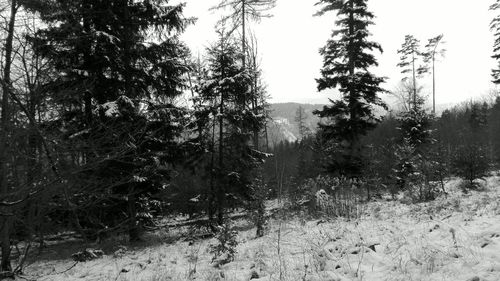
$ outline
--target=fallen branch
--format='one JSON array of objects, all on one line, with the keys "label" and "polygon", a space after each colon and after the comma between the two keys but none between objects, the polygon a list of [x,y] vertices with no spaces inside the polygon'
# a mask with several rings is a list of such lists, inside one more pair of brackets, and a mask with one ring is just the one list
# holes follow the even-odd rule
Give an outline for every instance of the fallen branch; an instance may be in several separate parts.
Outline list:
[{"label": "fallen branch", "polygon": [[[210,222],[211,221],[207,218],[201,218],[199,219],[184,221],[176,223],[168,223],[154,228],[162,229],[160,228],[175,228],[187,226],[196,225],[202,225]],[[233,219],[237,219],[244,218],[248,216],[248,214],[244,213],[240,213],[242,214],[238,214],[230,215],[229,218]]]}]

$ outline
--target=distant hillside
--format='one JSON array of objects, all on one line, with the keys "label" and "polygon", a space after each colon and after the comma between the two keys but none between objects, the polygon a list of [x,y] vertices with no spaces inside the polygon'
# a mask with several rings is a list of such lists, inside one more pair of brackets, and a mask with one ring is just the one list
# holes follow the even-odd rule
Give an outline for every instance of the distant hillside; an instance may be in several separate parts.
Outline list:
[{"label": "distant hillside", "polygon": [[300,105],[303,107],[306,114],[306,124],[311,131],[311,132],[315,132],[319,121],[319,118],[313,114],[313,110],[322,109],[323,105],[316,104],[284,103],[278,103],[274,104],[271,104],[271,116],[275,122],[269,128],[269,132],[271,144],[274,142],[279,142],[283,140],[287,140],[293,142],[299,139],[299,132],[298,125],[295,121],[296,112]]},{"label": "distant hillside", "polygon": [[[268,128],[268,132],[270,139],[270,144],[277,143],[286,140],[290,142],[294,142],[300,138],[299,134],[298,125],[295,121],[296,112],[300,105],[304,108],[306,115],[306,123],[311,132],[315,132],[317,128],[317,125],[320,119],[316,115],[312,114],[314,110],[322,109],[324,105],[318,104],[306,104],[290,102],[286,103],[277,103],[271,104],[271,116],[274,120],[274,124],[270,124]],[[453,108],[454,104],[436,104],[436,110],[438,117],[446,109]],[[392,110],[396,110],[397,108],[393,101],[389,101],[390,107]],[[381,108],[379,114],[384,115],[388,113]],[[431,110],[430,106],[428,106],[427,111]]]}]

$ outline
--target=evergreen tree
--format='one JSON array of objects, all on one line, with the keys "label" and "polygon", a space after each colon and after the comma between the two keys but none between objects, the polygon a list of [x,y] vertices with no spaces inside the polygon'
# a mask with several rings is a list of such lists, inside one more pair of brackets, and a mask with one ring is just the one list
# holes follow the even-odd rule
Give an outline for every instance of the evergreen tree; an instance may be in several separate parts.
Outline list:
[{"label": "evergreen tree", "polygon": [[472,135],[473,138],[478,140],[482,138],[483,131],[485,130],[488,124],[488,105],[485,101],[483,104],[475,103],[470,103],[470,113],[468,122],[470,126]]},{"label": "evergreen tree", "polygon": [[186,85],[184,78],[188,69],[185,63],[188,52],[187,48],[178,40],[178,36],[189,22],[182,15],[183,5],[169,5],[169,1],[143,1],[56,0],[27,2],[27,7],[38,12],[46,25],[33,40],[38,53],[53,63],[60,76],[45,87],[58,104],[58,126],[63,135],[66,150],[60,160],[75,170],[69,179],[75,193],[74,202],[68,202],[68,206],[88,204],[87,208],[80,210],[78,217],[83,218],[83,227],[91,229],[93,233],[101,233],[106,229],[114,230],[121,225],[127,225],[130,238],[134,240],[139,238],[139,220],[150,218],[154,201],[149,199],[165,185],[170,175],[169,166],[180,158],[179,137],[183,127],[184,111],[171,104],[174,98],[181,94]]},{"label": "evergreen tree", "polygon": [[306,177],[307,172],[306,161],[306,152],[308,148],[307,138],[309,135],[310,131],[306,123],[307,115],[303,107],[299,105],[296,111],[295,116],[295,121],[298,127],[299,131],[299,140],[297,140],[297,144],[296,148],[298,151],[298,160],[297,169],[296,184],[299,185]]},{"label": "evergreen tree", "polygon": [[[496,12],[497,14],[491,22],[490,25],[490,29],[493,31],[495,39],[493,49],[493,54],[492,58],[493,58],[498,61],[500,61],[500,12],[499,14],[498,11],[500,11],[500,0],[495,0],[495,3],[490,6],[490,10]],[[500,62],[497,68],[492,70],[492,73],[493,81],[496,85],[500,83]]]},{"label": "evergreen tree", "polygon": [[[402,68],[402,73],[404,74],[411,73],[412,80],[413,96],[413,107],[417,107],[417,99],[418,94],[417,77],[428,71],[425,66],[419,65],[419,60],[422,59],[422,53],[420,49],[420,41],[412,35],[406,35],[405,40],[400,49],[398,50],[398,54],[401,54],[400,61],[397,66]],[[405,77],[404,80],[408,79],[408,77]]]},{"label": "evergreen tree", "polygon": [[[401,136],[400,144],[396,146],[394,153],[397,159],[395,169],[397,182],[401,190],[409,190],[414,199],[423,200],[433,199],[434,195],[434,186],[430,183],[432,162],[430,159],[431,154],[429,152],[430,146],[434,141],[432,134],[433,130],[431,128],[433,116],[427,113],[423,107],[425,100],[417,95],[416,103],[407,111],[401,113],[399,117]],[[415,189],[416,187],[418,196],[415,197]]]},{"label": "evergreen tree", "polygon": [[251,182],[251,172],[262,160],[264,155],[248,146],[251,135],[249,129],[257,127],[261,128],[264,122],[264,118],[242,109],[239,105],[243,96],[249,90],[251,83],[251,75],[243,69],[240,63],[242,55],[233,38],[222,30],[218,30],[219,42],[208,49],[208,74],[205,82],[201,85],[200,98],[204,99],[208,110],[213,113],[218,129],[214,130],[215,138],[218,143],[217,148],[214,148],[217,160],[214,166],[216,183],[215,196],[218,223],[222,224],[224,220],[224,211],[227,206],[226,194],[237,194],[246,199],[250,198],[249,189]]},{"label": "evergreen tree", "polygon": [[309,132],[310,131],[305,122],[308,116],[307,115],[307,114],[302,106],[299,106],[296,111],[295,117],[295,121],[297,124],[299,131],[299,136],[301,140],[306,137]]},{"label": "evergreen tree", "polygon": [[444,44],[443,39],[444,35],[442,34],[428,40],[428,44],[425,47],[425,52],[423,53],[424,59],[424,63],[428,64],[432,63],[431,67],[432,69],[433,83],[432,81],[433,89],[433,109],[432,114],[435,114],[435,109],[436,101],[435,103],[436,89],[436,83],[435,64],[436,60],[439,56],[443,57],[446,50],[444,48],[440,48],[440,45]]},{"label": "evergreen tree", "polygon": [[399,117],[401,134],[402,134],[402,139],[407,141],[410,145],[414,147],[417,152],[421,152],[421,148],[427,144],[432,143],[432,130],[431,128],[432,116],[425,112],[424,105],[424,99],[420,97],[417,97],[417,102],[410,110],[406,112],[402,112]]},{"label": "evergreen tree", "polygon": [[492,147],[493,152],[492,155],[492,160],[494,160],[496,164],[500,163],[500,125],[500,97],[497,97],[495,101],[490,110],[490,114],[488,115],[489,133],[488,139],[490,140]]},{"label": "evergreen tree", "polygon": [[[261,66],[259,60],[260,59],[259,54],[257,38],[253,35],[250,39],[248,43],[247,55],[248,59],[248,72],[250,73],[251,83],[249,97],[251,110],[255,116],[269,116],[269,107],[267,91],[267,87],[263,80]],[[262,129],[262,124],[259,124],[259,126],[252,129],[253,133],[253,139],[254,149],[258,150],[260,149],[259,142]]]},{"label": "evergreen tree", "polygon": [[318,3],[324,7],[316,14],[321,15],[330,11],[337,11],[339,19],[335,24],[340,28],[332,33],[332,37],[320,51],[323,58],[323,67],[321,71],[321,78],[317,79],[319,91],[338,88],[343,97],[339,100],[332,101],[332,105],[326,106],[321,110],[314,113],[323,118],[328,118],[329,122],[325,124],[320,124],[321,135],[340,156],[332,158],[333,162],[329,164],[329,170],[351,175],[359,174],[362,164],[362,158],[360,142],[360,137],[366,134],[368,130],[375,128],[380,119],[374,114],[374,106],[386,107],[377,94],[385,91],[379,85],[385,80],[371,73],[369,68],[377,65],[377,60],[371,51],[376,50],[382,51],[381,46],[377,43],[369,40],[368,27],[372,24],[373,14],[367,10],[367,0],[323,0]]},{"label": "evergreen tree", "polygon": [[266,13],[276,5],[276,0],[222,0],[218,5],[212,8],[217,10],[230,8],[230,14],[222,18],[220,23],[225,24],[231,21],[232,26],[231,30],[227,33],[231,34],[235,29],[241,28],[241,34],[242,58],[243,68],[246,68],[247,39],[246,37],[248,19],[250,19],[258,21],[263,18],[272,16]]},{"label": "evergreen tree", "polygon": [[[247,110],[248,104],[255,115],[265,114],[265,100],[262,89],[262,84],[259,84],[260,80],[260,70],[257,61],[258,52],[257,51],[257,42],[255,37],[251,35],[250,40],[247,38],[248,20],[258,21],[266,17],[271,17],[271,14],[267,13],[270,9],[274,8],[276,4],[276,0],[223,0],[211,10],[229,9],[230,13],[222,18],[219,23],[225,26],[229,21],[232,27],[228,33],[230,35],[239,28],[241,28],[241,54],[242,68],[252,73],[251,77],[253,81],[250,91],[242,96],[240,103],[241,111]],[[251,128],[254,134],[253,139],[254,147],[257,151],[259,148],[259,134],[260,132],[258,128]],[[239,126],[243,127],[243,123]]]}]

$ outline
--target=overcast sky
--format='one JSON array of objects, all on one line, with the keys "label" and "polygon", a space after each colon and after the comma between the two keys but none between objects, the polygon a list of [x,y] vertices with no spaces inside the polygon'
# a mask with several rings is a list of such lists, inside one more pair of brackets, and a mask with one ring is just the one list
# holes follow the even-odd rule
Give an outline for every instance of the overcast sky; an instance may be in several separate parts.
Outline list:
[{"label": "overcast sky", "polygon": [[[373,34],[373,39],[381,44],[385,53],[377,55],[380,66],[373,71],[378,75],[390,78],[384,87],[391,91],[403,77],[396,65],[400,59],[397,53],[406,34],[413,34],[425,45],[427,39],[443,33],[447,52],[445,58],[437,64],[437,104],[455,103],[473,98],[478,99],[494,89],[491,79],[491,70],[496,64],[491,58],[493,38],[488,26],[493,14],[488,10],[491,0],[369,0],[369,8],[376,16],[375,23],[370,30]],[[276,8],[272,10],[273,17],[251,25],[258,38],[264,76],[272,102],[288,102],[325,103],[332,93],[317,93],[315,80],[318,76],[323,61],[317,50],[324,45],[335,25],[336,15],[332,13],[319,17],[312,17],[317,9],[312,0],[278,0]],[[205,49],[215,38],[214,25],[221,15],[208,10],[220,0],[188,0],[185,15],[199,18],[197,23],[189,28],[182,38],[190,46],[194,54],[203,53]],[[426,86],[425,93],[431,93],[431,76],[422,78],[419,83]]]}]

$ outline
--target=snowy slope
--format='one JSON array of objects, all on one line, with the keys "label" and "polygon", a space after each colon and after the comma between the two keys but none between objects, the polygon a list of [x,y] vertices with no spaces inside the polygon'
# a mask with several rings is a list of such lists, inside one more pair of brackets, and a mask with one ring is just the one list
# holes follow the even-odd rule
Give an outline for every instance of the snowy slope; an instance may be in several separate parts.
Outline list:
[{"label": "snowy slope", "polygon": [[26,278],[36,280],[248,280],[348,280],[403,280],[500,281],[500,177],[490,177],[487,182],[485,191],[476,191],[463,195],[458,188],[459,180],[450,180],[446,186],[450,194],[428,203],[406,205],[400,202],[384,201],[373,202],[364,207],[364,216],[356,221],[335,220],[307,220],[303,217],[296,217],[283,220],[271,220],[269,232],[264,238],[254,239],[254,231],[242,220],[237,225],[240,230],[238,251],[235,261],[218,268],[213,266],[208,248],[213,239],[191,243],[187,241],[172,241],[176,237],[187,237],[187,232],[180,233],[176,230],[156,233],[149,238],[149,243],[135,248],[122,249],[116,253],[108,252],[103,258],[89,262],[76,264],[65,256],[58,260],[53,259],[37,261],[26,269]]}]

